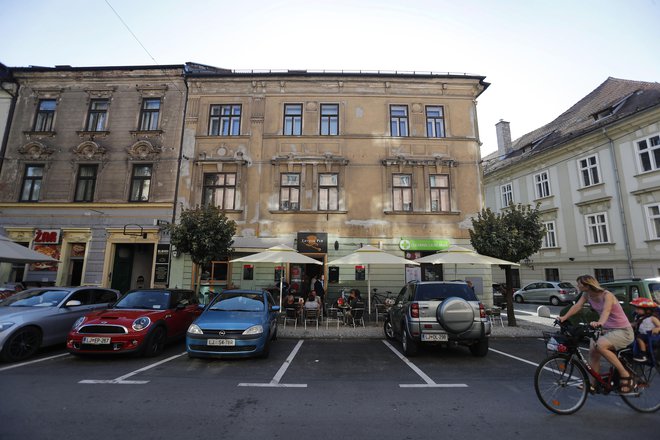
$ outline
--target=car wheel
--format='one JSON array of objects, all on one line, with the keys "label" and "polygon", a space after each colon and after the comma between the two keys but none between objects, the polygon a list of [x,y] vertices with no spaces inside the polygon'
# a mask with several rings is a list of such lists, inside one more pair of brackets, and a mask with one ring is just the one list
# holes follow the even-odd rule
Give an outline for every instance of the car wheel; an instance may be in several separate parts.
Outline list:
[{"label": "car wheel", "polygon": [[389,340],[393,340],[395,339],[394,330],[390,320],[386,319],[384,323],[384,331],[385,337]]},{"label": "car wheel", "polygon": [[516,295],[514,298],[516,303],[523,303],[523,297],[520,295]]},{"label": "car wheel", "polygon": [[403,332],[402,343],[403,351],[406,356],[415,356],[418,351],[418,346],[417,342],[412,339],[408,332],[406,324],[404,322],[403,327]]},{"label": "car wheel", "polygon": [[41,343],[41,334],[40,330],[34,327],[26,327],[16,332],[5,342],[2,354],[3,360],[11,362],[20,361],[28,358],[33,355],[39,350]]},{"label": "car wheel", "polygon": [[144,356],[149,357],[154,357],[160,354],[164,349],[165,344],[166,340],[166,330],[162,326],[158,326],[153,329],[146,341],[143,353]]},{"label": "car wheel", "polygon": [[469,346],[470,351],[473,356],[480,357],[484,357],[487,355],[489,347],[489,342],[488,338],[484,338],[479,340],[475,343]]},{"label": "car wheel", "polygon": [[556,306],[560,305],[560,301],[556,296],[555,298],[554,296],[550,298],[550,301],[551,305]]}]

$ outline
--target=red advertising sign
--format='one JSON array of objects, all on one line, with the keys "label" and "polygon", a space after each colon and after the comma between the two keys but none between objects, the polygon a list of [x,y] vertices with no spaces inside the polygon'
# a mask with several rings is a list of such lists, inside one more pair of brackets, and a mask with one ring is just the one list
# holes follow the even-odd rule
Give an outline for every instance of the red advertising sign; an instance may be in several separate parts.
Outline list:
[{"label": "red advertising sign", "polygon": [[34,243],[41,244],[59,244],[60,240],[61,230],[59,229],[36,229],[34,237]]}]

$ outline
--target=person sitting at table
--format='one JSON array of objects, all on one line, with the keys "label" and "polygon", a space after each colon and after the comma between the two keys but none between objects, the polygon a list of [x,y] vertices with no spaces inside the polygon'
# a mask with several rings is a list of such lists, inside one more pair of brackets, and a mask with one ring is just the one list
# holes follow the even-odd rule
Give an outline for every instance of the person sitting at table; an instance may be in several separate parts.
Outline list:
[{"label": "person sitting at table", "polygon": [[321,310],[320,305],[320,303],[314,291],[311,291],[304,306],[306,310],[307,310],[311,309],[320,311]]},{"label": "person sitting at table", "polygon": [[351,308],[354,308],[358,307],[358,303],[363,303],[359,289],[354,288],[350,290],[349,297],[349,304]]},{"label": "person sitting at table", "polygon": [[295,307],[295,298],[292,292],[289,292],[287,296],[285,298],[284,305],[285,309],[287,307]]}]

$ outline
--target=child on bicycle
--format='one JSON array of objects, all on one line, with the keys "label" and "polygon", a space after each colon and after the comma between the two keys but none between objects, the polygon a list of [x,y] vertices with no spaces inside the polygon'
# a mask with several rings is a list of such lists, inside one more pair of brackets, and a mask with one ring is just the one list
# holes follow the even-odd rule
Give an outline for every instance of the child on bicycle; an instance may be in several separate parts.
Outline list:
[{"label": "child on bicycle", "polygon": [[646,298],[637,298],[630,302],[635,308],[635,312],[637,316],[635,323],[636,330],[635,353],[634,360],[638,362],[645,362],[648,360],[647,355],[650,342],[649,340],[651,336],[660,334],[660,319],[653,314],[658,305],[653,300]]}]

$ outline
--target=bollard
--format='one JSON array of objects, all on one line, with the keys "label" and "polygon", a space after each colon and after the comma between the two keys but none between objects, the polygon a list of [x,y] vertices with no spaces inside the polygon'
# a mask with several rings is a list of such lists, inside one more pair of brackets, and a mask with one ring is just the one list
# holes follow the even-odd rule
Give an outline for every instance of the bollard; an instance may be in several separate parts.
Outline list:
[{"label": "bollard", "polygon": [[550,310],[547,306],[539,306],[537,309],[537,315],[540,317],[550,318],[551,317]]}]

